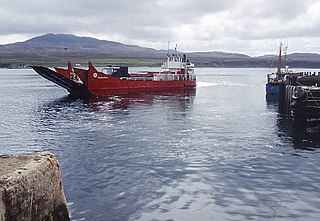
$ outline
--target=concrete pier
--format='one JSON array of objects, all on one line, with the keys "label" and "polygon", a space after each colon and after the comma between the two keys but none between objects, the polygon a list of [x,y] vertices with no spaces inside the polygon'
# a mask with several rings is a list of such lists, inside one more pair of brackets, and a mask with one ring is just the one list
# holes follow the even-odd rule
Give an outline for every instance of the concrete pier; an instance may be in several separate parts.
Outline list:
[{"label": "concrete pier", "polygon": [[55,220],[63,221],[70,220],[68,212],[62,183],[62,179],[58,160],[54,155],[47,152],[39,152],[37,153],[9,156],[0,156],[0,221],[6,221],[17,220],[21,221],[42,220],[48,221]]}]

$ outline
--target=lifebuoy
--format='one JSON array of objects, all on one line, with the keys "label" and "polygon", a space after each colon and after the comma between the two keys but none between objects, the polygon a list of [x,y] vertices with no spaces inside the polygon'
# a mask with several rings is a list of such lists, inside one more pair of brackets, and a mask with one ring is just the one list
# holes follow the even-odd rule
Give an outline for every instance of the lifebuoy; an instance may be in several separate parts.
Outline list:
[{"label": "lifebuoy", "polygon": [[96,78],[98,77],[98,74],[97,73],[93,73],[93,77]]}]

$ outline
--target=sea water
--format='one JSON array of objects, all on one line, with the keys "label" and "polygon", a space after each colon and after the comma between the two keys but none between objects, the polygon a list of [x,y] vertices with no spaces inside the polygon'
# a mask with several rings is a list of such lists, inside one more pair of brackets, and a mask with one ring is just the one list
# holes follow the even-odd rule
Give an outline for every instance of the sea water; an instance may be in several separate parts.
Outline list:
[{"label": "sea water", "polygon": [[[37,151],[50,151],[57,156],[61,164],[64,188],[72,220],[318,220],[320,215],[320,127],[316,126],[296,130],[285,115],[279,114],[277,104],[265,102],[265,88],[267,69],[236,69],[196,68],[197,86],[196,91],[185,93],[166,93],[123,96],[113,96],[102,99],[70,99],[65,90],[42,78],[30,69],[20,69],[14,70],[0,69],[0,109],[1,113],[0,126],[0,154],[16,154]],[[140,68],[130,68],[135,71]]]}]

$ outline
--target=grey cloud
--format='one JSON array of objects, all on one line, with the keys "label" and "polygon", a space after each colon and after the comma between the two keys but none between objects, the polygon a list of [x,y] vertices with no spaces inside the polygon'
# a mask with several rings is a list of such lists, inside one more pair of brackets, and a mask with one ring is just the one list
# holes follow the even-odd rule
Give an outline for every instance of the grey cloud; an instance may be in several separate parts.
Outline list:
[{"label": "grey cloud", "polygon": [[[182,41],[188,45],[187,49],[194,50],[198,47],[202,50],[232,49],[236,50],[244,48],[248,45],[256,45],[249,41],[274,41],[283,36],[302,38],[319,36],[320,16],[317,10],[312,11],[313,7],[320,7],[318,0],[258,0],[254,1],[250,0],[163,0],[98,0],[94,1],[82,0],[57,0],[53,1],[33,0],[4,0],[0,7],[0,37],[12,34],[18,34],[32,36],[51,32],[58,33],[71,33],[92,36],[102,36],[107,40],[121,41],[125,43],[144,43],[150,47],[157,45],[157,42],[166,42],[169,35],[174,39]],[[312,17],[312,13],[317,14]]]}]

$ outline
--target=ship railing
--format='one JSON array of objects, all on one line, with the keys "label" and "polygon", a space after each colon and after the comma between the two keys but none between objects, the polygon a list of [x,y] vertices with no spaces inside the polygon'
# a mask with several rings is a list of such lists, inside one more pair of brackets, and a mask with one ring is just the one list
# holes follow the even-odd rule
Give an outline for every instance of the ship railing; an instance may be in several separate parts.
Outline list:
[{"label": "ship railing", "polygon": [[160,73],[162,74],[156,74],[154,75],[154,79],[152,80],[157,81],[175,81],[180,80],[178,75],[176,74],[166,74]]},{"label": "ship railing", "polygon": [[152,81],[153,79],[153,77],[122,77],[119,79],[123,80],[127,80],[140,81]]},{"label": "ship railing", "polygon": [[119,79],[123,80],[140,81],[179,81],[192,80],[196,80],[196,76],[194,75],[184,76],[173,74],[156,74],[152,77],[122,77]]},{"label": "ship railing", "polygon": [[170,74],[157,74],[159,75],[154,75],[154,80],[157,81],[181,81],[192,80],[196,80],[196,75],[191,75],[193,74],[188,75],[184,75]]}]

